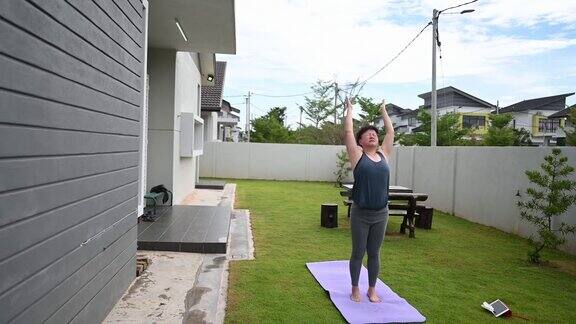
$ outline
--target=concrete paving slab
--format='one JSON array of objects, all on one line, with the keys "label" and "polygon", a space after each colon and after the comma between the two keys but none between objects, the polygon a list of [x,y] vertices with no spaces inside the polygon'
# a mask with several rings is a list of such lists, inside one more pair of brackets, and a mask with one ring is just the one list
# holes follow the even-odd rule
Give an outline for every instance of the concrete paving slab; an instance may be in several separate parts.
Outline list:
[{"label": "concrete paving slab", "polygon": [[[103,323],[224,323],[228,283],[228,266],[230,260],[250,260],[254,258],[254,252],[249,210],[233,210],[231,216],[228,249],[225,254],[206,254],[148,251],[139,251],[138,255],[145,255],[152,259],[152,264],[144,274],[135,281]],[[223,190],[212,190],[208,193],[196,190],[196,196],[189,196],[188,204],[203,203],[213,206],[225,206],[233,209],[236,185],[227,183]],[[212,192],[219,191],[218,195]]]},{"label": "concrete paving slab", "polygon": [[194,286],[204,258],[203,254],[173,252],[139,251],[137,255],[150,258],[151,263],[146,271],[132,283],[130,287],[102,323],[181,323],[184,317],[187,297],[194,291]]},{"label": "concrete paving slab", "polygon": [[249,210],[233,210],[231,215],[230,232],[230,240],[228,258],[230,260],[250,260],[254,259],[254,254],[253,241],[249,215]]}]

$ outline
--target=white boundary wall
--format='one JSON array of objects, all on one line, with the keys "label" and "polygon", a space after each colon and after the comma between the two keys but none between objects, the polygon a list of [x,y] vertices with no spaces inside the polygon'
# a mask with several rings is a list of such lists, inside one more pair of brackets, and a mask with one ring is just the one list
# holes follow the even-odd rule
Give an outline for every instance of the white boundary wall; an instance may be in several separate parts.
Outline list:
[{"label": "white boundary wall", "polygon": [[[435,208],[475,222],[527,237],[534,232],[533,228],[520,219],[516,201],[526,198],[525,190],[530,184],[524,171],[538,169],[545,155],[551,152],[551,148],[535,147],[424,147],[396,147],[390,164],[391,174],[391,184],[409,186],[416,191],[429,194],[428,203]],[[211,142],[205,144],[204,154],[200,159],[200,174],[203,177],[316,181],[335,181],[336,155],[345,146],[282,144]],[[576,165],[576,149],[569,147],[562,147],[563,155],[567,156],[570,164]],[[559,219],[570,224],[576,224],[576,209],[573,208]],[[576,255],[576,237],[572,236],[563,249]],[[519,190],[522,197],[516,196]]]}]

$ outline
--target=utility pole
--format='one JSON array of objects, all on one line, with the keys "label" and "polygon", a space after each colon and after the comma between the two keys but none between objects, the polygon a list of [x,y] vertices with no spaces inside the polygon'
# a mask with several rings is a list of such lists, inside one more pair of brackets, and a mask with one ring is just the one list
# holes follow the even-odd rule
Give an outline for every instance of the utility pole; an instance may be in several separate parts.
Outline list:
[{"label": "utility pole", "polygon": [[247,97],[246,98],[246,136],[247,142],[250,142],[250,98],[251,94],[249,90]]},{"label": "utility pole", "polygon": [[499,114],[499,100],[497,100],[496,110],[496,114]]},{"label": "utility pole", "polygon": [[336,81],[334,84],[335,97],[334,98],[334,110],[335,108],[334,115],[334,123],[336,126],[337,122],[337,106],[338,90],[338,84]]},{"label": "utility pole", "polygon": [[433,9],[432,30],[432,80],[431,103],[431,146],[434,147],[437,145],[437,103],[436,80],[436,52],[438,21],[438,10]]},{"label": "utility pole", "polygon": [[301,106],[299,107],[300,111],[300,117],[299,128],[303,127],[302,126],[302,121],[303,107]]},{"label": "utility pole", "polygon": [[[433,9],[432,26],[432,80],[431,103],[431,146],[433,147],[437,146],[437,102],[436,79],[436,47],[438,44],[438,19],[440,14],[448,10],[456,8],[478,1],[479,0],[474,0],[469,2],[459,5],[444,9],[440,11]],[[462,11],[458,13],[454,13],[450,12],[445,14],[461,14],[470,13],[476,11],[473,9],[468,9]]]}]

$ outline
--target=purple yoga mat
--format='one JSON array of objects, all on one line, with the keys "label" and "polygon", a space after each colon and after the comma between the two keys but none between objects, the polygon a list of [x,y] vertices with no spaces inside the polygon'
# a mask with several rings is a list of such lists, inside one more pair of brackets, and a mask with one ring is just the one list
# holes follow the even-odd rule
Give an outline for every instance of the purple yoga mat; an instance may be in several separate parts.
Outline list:
[{"label": "purple yoga mat", "polygon": [[349,260],[343,261],[334,261],[307,263],[306,265],[314,277],[329,294],[331,300],[346,320],[350,323],[404,323],[423,322],[427,319],[421,314],[405,300],[392,291],[392,290],[378,278],[376,285],[376,290],[382,301],[379,303],[371,303],[366,295],[368,284],[368,277],[366,268],[362,266],[360,277],[359,287],[362,295],[362,301],[359,303],[353,302],[350,297],[351,284],[349,270]]}]

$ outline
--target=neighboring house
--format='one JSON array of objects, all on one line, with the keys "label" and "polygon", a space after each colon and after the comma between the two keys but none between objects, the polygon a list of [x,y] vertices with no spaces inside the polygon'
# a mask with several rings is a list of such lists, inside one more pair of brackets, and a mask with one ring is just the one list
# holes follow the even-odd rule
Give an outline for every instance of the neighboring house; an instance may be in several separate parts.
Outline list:
[{"label": "neighboring house", "polygon": [[417,119],[418,114],[418,110],[414,110],[404,109],[404,113],[403,111],[400,115],[393,116],[398,120],[394,123],[395,131],[399,133],[405,133],[409,134],[414,132],[413,131],[422,124]]},{"label": "neighboring house", "polygon": [[[395,129],[395,132],[402,133],[411,133],[413,128],[418,127],[419,123],[417,119],[417,111],[403,108],[391,103],[386,104],[386,109]],[[379,128],[383,127],[383,121],[380,119],[378,119],[376,125]]]},{"label": "neighboring house", "polygon": [[244,136],[244,134],[241,127],[237,125],[233,126],[231,131],[232,137],[232,141],[235,142],[241,142],[245,141]]},{"label": "neighboring house", "polygon": [[204,141],[226,141],[236,139],[238,142],[238,131],[234,129],[240,120],[239,116],[232,114],[232,112],[240,113],[240,110],[230,106],[229,102],[223,99],[223,91],[225,80],[226,62],[216,62],[216,71],[213,85],[203,85],[201,88],[202,97],[201,102],[202,117],[204,120]]},{"label": "neighboring house", "polygon": [[[488,126],[489,120],[488,116],[495,107],[494,105],[454,87],[450,86],[437,90],[437,109],[438,117],[450,112],[460,114],[460,125],[464,128],[474,128],[476,134],[480,135],[486,133]],[[424,109],[430,109],[431,105],[431,92],[427,92],[417,96],[424,99]]]},{"label": "neighboring house", "polygon": [[522,101],[503,108],[499,109],[499,113],[509,113],[513,115],[513,127],[527,129],[531,134],[532,142],[536,144],[543,145],[555,144],[558,131],[563,124],[563,120],[556,118],[547,118],[552,115],[562,110],[566,107],[566,98],[574,94],[573,92],[564,94],[527,100]]},{"label": "neighboring house", "polygon": [[220,139],[220,134],[218,122],[219,117],[222,107],[222,100],[225,78],[226,66],[226,62],[216,62],[216,69],[213,84],[207,85],[203,85],[201,88],[201,105],[202,117],[204,120],[204,141],[215,141]]},{"label": "neighboring house", "polygon": [[234,0],[198,0],[176,1],[155,0],[73,1],[0,1],[0,88],[0,203],[0,323],[100,323],[135,278],[136,262],[137,217],[142,214],[145,192],[153,185],[162,183],[172,190],[176,204],[193,190],[198,172],[198,156],[202,151],[203,120],[200,116],[200,89],[214,73],[215,53],[234,54],[236,50]]},{"label": "neighboring house", "polygon": [[566,134],[564,130],[566,130],[570,132],[574,132],[576,125],[572,124],[568,118],[570,113],[576,109],[576,105],[573,106],[566,108],[553,114],[548,116],[548,118],[553,120],[557,119],[561,121],[558,123],[562,126],[557,129],[557,131],[553,137],[556,142],[556,144],[562,146],[566,145]]},{"label": "neighboring house", "polygon": [[231,106],[229,102],[225,100],[222,100],[222,107],[218,115],[218,139],[222,141],[230,141],[239,142],[239,130],[237,126],[240,120],[239,116],[232,113],[239,113],[240,110]]}]

